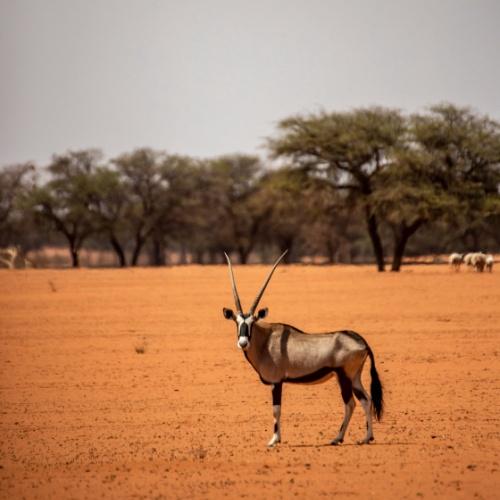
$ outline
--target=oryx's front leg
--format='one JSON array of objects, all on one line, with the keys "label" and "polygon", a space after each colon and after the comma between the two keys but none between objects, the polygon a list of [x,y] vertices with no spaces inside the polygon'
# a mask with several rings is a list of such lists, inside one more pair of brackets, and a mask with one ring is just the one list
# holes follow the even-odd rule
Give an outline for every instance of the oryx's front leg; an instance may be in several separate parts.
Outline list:
[{"label": "oryx's front leg", "polygon": [[282,383],[281,382],[272,385],[272,398],[273,406],[274,428],[274,432],[272,437],[268,444],[269,447],[274,447],[277,443],[281,442],[281,435],[280,422],[281,410],[282,388]]}]

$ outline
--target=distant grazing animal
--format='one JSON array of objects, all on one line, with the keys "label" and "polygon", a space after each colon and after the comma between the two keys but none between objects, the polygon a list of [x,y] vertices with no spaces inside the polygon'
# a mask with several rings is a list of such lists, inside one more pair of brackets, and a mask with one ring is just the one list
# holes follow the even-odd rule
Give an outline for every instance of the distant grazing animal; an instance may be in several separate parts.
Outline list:
[{"label": "distant grazing animal", "polygon": [[463,260],[464,264],[465,264],[469,267],[472,267],[472,262],[471,262],[473,254],[475,253],[468,253],[464,256]]},{"label": "distant grazing animal", "polygon": [[494,262],[494,258],[493,255],[489,254],[487,255],[486,256],[486,260],[485,265],[486,269],[490,272],[492,272]]},{"label": "distant grazing animal", "polygon": [[[320,334],[307,334],[292,326],[282,323],[267,323],[262,321],[268,314],[267,308],[255,312],[274,271],[286,253],[285,251],[276,261],[248,312],[244,313],[240,301],[229,256],[225,254],[229,268],[230,277],[236,309],[236,314],[231,309],[223,308],[224,318],[235,321],[237,332],[237,344],[264,384],[271,386],[274,422],[274,433],[267,446],[272,447],[281,441],[281,426],[280,422],[281,410],[282,388],[284,383],[312,384],[326,381],[336,375],[341,391],[345,412],[344,418],[338,434],[331,442],[332,446],[342,443],[355,406],[354,394],[361,404],[366,416],[366,436],[357,444],[367,444],[374,440],[372,426],[372,412],[380,421],[383,411],[383,390],[375,365],[373,352],[365,340],[355,332],[347,330]],[[371,361],[371,397],[361,384],[361,372],[368,356]]]},{"label": "distant grazing animal", "polygon": [[464,257],[463,254],[456,253],[452,253],[449,257],[449,263],[452,268],[456,271],[458,272],[460,270],[460,266],[462,262]]},{"label": "distant grazing animal", "polygon": [[5,267],[11,269],[15,268],[15,261],[17,256],[19,252],[18,248],[13,246],[8,247],[0,249],[0,267]]},{"label": "distant grazing animal", "polygon": [[483,253],[481,252],[477,252],[473,254],[472,253],[471,262],[472,266],[474,267],[477,272],[483,272],[484,268],[486,264],[486,260],[487,256]]}]

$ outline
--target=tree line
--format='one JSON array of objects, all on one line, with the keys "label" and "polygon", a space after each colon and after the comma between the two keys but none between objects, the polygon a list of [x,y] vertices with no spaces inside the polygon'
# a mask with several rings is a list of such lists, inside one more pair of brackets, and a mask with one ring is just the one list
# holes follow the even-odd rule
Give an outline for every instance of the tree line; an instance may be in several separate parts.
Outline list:
[{"label": "tree line", "polygon": [[25,252],[52,243],[67,245],[73,266],[78,267],[81,248],[112,248],[121,267],[138,265],[140,255],[147,253],[151,265],[166,265],[166,249],[174,250],[198,263],[221,263],[223,251],[235,253],[244,265],[252,253],[265,260],[288,248],[287,261],[297,261],[305,256],[322,256],[328,263],[375,261],[378,271],[384,271],[389,260],[392,271],[399,271],[405,254],[414,255],[447,251],[494,250],[500,249],[500,124],[488,117],[452,104],[440,104],[410,116],[398,110],[379,107],[364,108],[341,112],[322,112],[288,117],[280,122],[274,135],[267,139],[268,161],[251,155],[235,154],[205,160],[142,148],[106,161],[101,151],[92,149],[55,154],[47,167],[30,164],[7,166],[0,171],[0,246],[19,245]]}]

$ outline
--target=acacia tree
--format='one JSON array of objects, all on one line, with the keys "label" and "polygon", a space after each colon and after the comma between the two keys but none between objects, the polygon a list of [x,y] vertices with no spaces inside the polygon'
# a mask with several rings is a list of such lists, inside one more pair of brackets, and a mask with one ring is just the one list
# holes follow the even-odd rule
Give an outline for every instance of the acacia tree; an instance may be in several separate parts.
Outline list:
[{"label": "acacia tree", "polygon": [[363,221],[355,204],[350,198],[350,192],[340,191],[334,188],[331,183],[322,179],[317,179],[313,186],[313,189],[309,189],[306,199],[306,224],[305,233],[308,248],[314,255],[321,254],[326,254],[329,263],[332,264],[346,258],[350,263],[356,255],[356,242],[362,238],[363,231],[362,227]]},{"label": "acacia tree", "polygon": [[165,265],[165,252],[168,241],[179,240],[185,232],[196,204],[196,198],[198,193],[194,190],[195,186],[194,180],[198,166],[196,161],[184,156],[172,155],[166,155],[160,165],[159,169],[162,185],[162,196],[157,208],[157,217],[151,236],[151,248],[152,264],[157,265]]},{"label": "acacia tree", "polygon": [[311,173],[325,175],[335,188],[347,191],[353,201],[362,207],[366,225],[379,271],[384,271],[385,267],[383,246],[379,230],[379,219],[374,206],[374,192],[377,186],[377,180],[387,163],[393,151],[404,139],[405,131],[405,121],[399,111],[375,107],[340,113],[321,113],[304,117],[296,116],[279,122],[279,136],[269,140],[269,147],[274,157],[291,159],[296,165],[309,168]]},{"label": "acacia tree", "polygon": [[266,216],[266,221],[263,225],[261,238],[277,245],[281,253],[288,250],[284,258],[284,263],[289,263],[294,255],[295,248],[301,237],[301,233],[305,220],[305,201],[306,195],[305,191],[307,178],[302,171],[285,168],[269,173],[262,178],[259,184],[259,188],[254,198],[255,204],[265,210]]},{"label": "acacia tree", "polygon": [[455,200],[455,204],[443,214],[452,226],[459,227],[464,237],[471,236],[471,246],[474,251],[480,249],[480,235],[488,233],[494,237],[498,234],[498,226],[494,223],[500,221],[500,124],[486,116],[479,115],[468,108],[463,108],[448,104],[440,104],[430,108],[427,113],[414,116],[412,120],[412,135],[418,152],[427,156],[427,163],[429,167],[427,174],[431,182]]},{"label": "acacia tree", "polygon": [[95,150],[82,150],[54,156],[51,163],[47,168],[51,178],[46,184],[40,187],[34,187],[29,197],[29,202],[37,218],[48,222],[50,226],[66,238],[73,267],[79,267],[79,253],[84,242],[96,229],[95,220],[89,208],[92,200],[93,190],[91,177],[97,168],[102,157],[101,151]]},{"label": "acacia tree", "polygon": [[183,223],[176,230],[181,247],[181,258],[186,259],[188,250],[190,251],[193,261],[198,264],[204,264],[206,255],[208,254],[208,261],[213,264],[217,263],[222,257],[223,252],[229,250],[228,241],[232,247],[233,242],[230,224],[226,224],[226,203],[220,201],[226,199],[224,194],[227,188],[227,183],[221,172],[214,173],[213,160],[199,160],[191,164],[190,175],[184,180],[189,184],[186,188],[187,193],[183,201],[184,210]]},{"label": "acacia tree", "polygon": [[120,156],[112,161],[120,177],[121,187],[127,194],[124,210],[124,216],[132,244],[131,266],[136,266],[142,251],[147,243],[151,242],[151,260],[154,265],[165,265],[165,250],[168,236],[175,231],[181,231],[187,205],[189,205],[190,187],[191,183],[190,178],[192,174],[195,162],[189,158],[173,155],[147,148],[143,148]]},{"label": "acacia tree", "polygon": [[127,213],[129,196],[129,192],[123,180],[118,172],[108,166],[98,167],[91,177],[91,194],[89,206],[89,210],[95,220],[96,228],[97,232],[105,236],[108,240],[113,250],[117,256],[120,267],[125,267],[127,264],[126,254],[125,250],[129,236],[129,228],[127,218]]},{"label": "acacia tree", "polygon": [[30,163],[14,165],[4,167],[0,172],[0,246],[6,246],[13,243],[18,244],[23,237],[21,229],[24,225],[25,213],[21,208],[23,199],[26,195],[30,188],[30,185],[33,181],[30,174],[34,174],[35,167]]},{"label": "acacia tree", "polygon": [[167,156],[165,152],[160,152],[147,148],[142,148],[112,160],[123,180],[123,185],[128,194],[125,216],[130,229],[133,248],[132,247],[131,266],[137,266],[142,249],[155,230],[162,209],[163,197],[168,184],[166,180],[162,177],[161,166]]},{"label": "acacia tree", "polygon": [[238,253],[240,262],[245,265],[251,252],[257,243],[261,225],[267,216],[268,211],[252,201],[258,189],[258,181],[262,168],[258,157],[246,155],[231,155],[217,158],[209,161],[208,166],[211,188],[218,202],[220,212],[222,216],[217,236],[217,245],[221,247],[230,245]]},{"label": "acacia tree", "polygon": [[400,271],[402,261],[408,241],[419,229],[429,222],[435,220],[446,213],[451,213],[457,209],[457,199],[441,186],[432,181],[433,164],[431,158],[426,152],[406,149],[395,154],[378,179],[378,185],[373,197],[375,210],[390,228],[393,240],[393,254],[391,266],[391,271]]}]

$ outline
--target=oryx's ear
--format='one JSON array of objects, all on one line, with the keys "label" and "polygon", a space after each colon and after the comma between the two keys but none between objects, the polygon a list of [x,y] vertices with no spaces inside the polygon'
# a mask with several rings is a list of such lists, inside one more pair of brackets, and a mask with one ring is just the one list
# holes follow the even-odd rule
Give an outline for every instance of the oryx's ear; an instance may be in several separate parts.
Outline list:
[{"label": "oryx's ear", "polygon": [[268,314],[268,308],[263,308],[258,311],[257,316],[258,319],[262,319],[266,317]]},{"label": "oryx's ear", "polygon": [[223,308],[223,314],[225,318],[229,320],[232,319],[234,320],[235,318],[234,314],[232,310],[233,309]]}]

